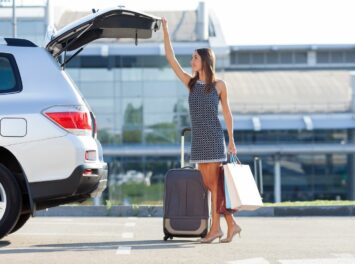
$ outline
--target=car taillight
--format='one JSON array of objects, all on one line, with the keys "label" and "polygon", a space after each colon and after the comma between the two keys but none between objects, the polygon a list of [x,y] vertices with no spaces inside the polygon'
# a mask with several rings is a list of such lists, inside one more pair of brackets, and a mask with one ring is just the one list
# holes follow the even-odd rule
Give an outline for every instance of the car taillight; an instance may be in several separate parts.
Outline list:
[{"label": "car taillight", "polygon": [[57,124],[68,131],[77,135],[91,135],[92,128],[91,123],[88,112],[76,111],[72,111],[74,112],[45,112],[45,115],[48,117]]}]

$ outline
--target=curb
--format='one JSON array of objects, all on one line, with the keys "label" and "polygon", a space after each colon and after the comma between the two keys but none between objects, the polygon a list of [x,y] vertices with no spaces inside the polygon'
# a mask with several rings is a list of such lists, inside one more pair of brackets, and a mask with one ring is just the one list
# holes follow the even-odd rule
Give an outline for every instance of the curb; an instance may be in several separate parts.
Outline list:
[{"label": "curb", "polygon": [[[61,206],[38,211],[34,212],[34,216],[55,217],[163,217],[163,206],[151,206],[144,205],[140,206],[112,206],[110,209],[105,206]],[[355,205],[349,206],[287,206],[265,207],[260,208],[254,211],[241,211],[234,214],[235,216],[246,217],[276,217],[299,216],[355,216]]]}]

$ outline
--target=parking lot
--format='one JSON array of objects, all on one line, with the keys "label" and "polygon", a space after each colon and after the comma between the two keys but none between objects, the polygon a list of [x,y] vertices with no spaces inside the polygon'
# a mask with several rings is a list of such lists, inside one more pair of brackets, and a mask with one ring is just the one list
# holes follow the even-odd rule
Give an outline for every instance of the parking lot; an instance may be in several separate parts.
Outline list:
[{"label": "parking lot", "polygon": [[[37,263],[157,263],[287,263],[355,263],[355,217],[285,217],[281,218],[243,217],[237,219],[242,228],[241,238],[237,237],[229,244],[220,244],[216,241],[212,244],[198,244],[195,238],[175,238],[168,242],[163,242],[162,223],[162,218],[111,217],[101,218],[36,217],[29,220],[25,227],[18,232],[4,238],[0,243],[0,263]],[[222,219],[222,228],[227,227]]]}]

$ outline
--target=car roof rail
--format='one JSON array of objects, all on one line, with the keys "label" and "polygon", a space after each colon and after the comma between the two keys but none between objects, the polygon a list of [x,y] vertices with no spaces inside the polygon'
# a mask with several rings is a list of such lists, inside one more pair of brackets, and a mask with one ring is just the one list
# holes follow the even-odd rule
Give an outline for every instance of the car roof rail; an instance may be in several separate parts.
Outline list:
[{"label": "car roof rail", "polygon": [[8,46],[26,47],[38,47],[37,45],[30,41],[25,39],[15,38],[4,38]]}]

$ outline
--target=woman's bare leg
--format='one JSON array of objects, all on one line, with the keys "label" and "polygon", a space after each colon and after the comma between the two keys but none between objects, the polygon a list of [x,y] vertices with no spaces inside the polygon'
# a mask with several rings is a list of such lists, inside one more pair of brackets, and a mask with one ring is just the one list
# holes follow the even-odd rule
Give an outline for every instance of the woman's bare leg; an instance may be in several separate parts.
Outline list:
[{"label": "woman's bare leg", "polygon": [[199,166],[203,179],[204,182],[208,189],[210,190],[212,203],[211,202],[212,216],[212,225],[210,231],[207,235],[206,238],[219,232],[220,228],[220,215],[217,211],[217,198],[218,176],[220,163],[200,163]]},{"label": "woman's bare leg", "polygon": [[234,223],[235,225],[235,220],[233,214],[224,214],[225,219],[227,223],[228,229],[228,233],[232,232],[233,231]]},{"label": "woman's bare leg", "polygon": [[207,189],[210,191],[210,187],[208,174],[207,167],[208,164],[206,163],[200,163],[199,165],[198,163],[198,168],[200,171],[202,176],[203,182]]}]

